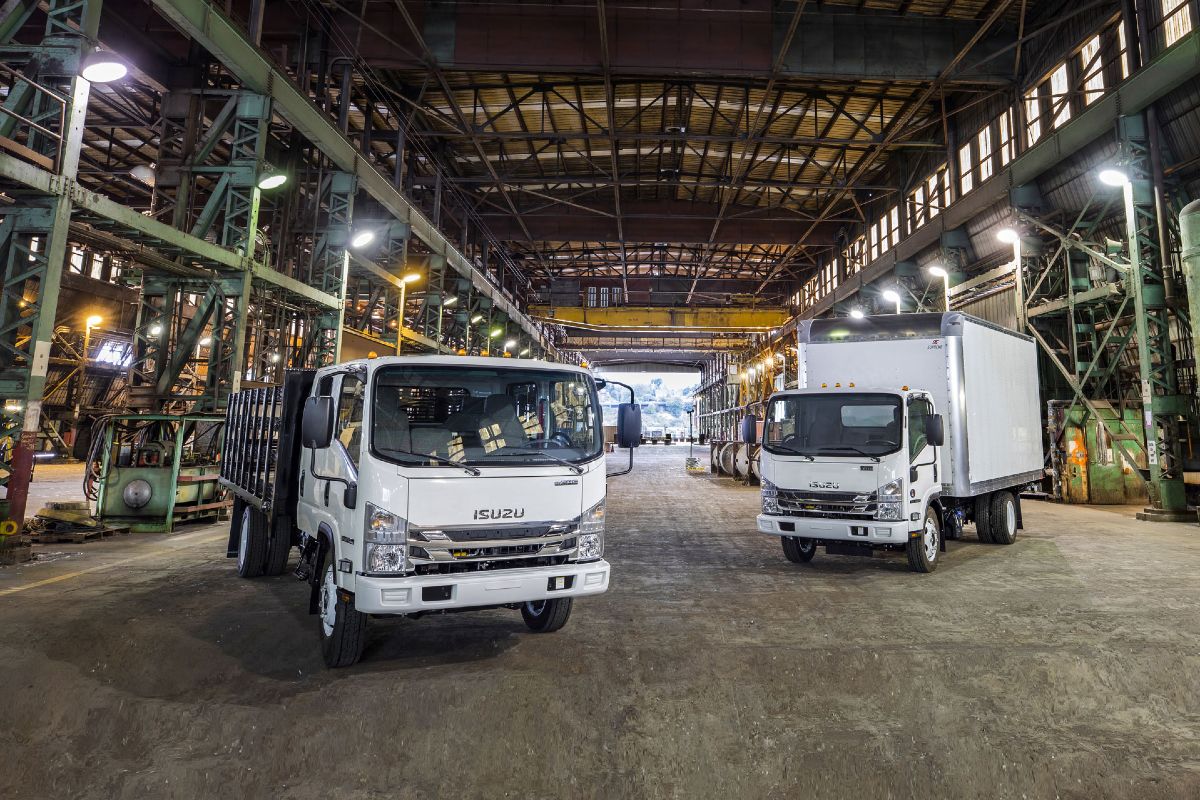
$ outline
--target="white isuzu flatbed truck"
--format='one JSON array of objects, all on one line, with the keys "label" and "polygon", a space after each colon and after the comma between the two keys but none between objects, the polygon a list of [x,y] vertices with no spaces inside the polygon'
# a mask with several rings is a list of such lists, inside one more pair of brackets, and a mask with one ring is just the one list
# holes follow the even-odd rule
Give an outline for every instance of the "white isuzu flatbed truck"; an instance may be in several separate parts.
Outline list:
[{"label": "white isuzu flatbed truck", "polygon": [[[231,396],[220,482],[236,497],[227,551],[243,578],[284,572],[293,546],[301,550],[295,575],[311,583],[309,611],[318,616],[323,655],[328,666],[347,666],[361,658],[368,615],[420,615],[481,608],[518,608],[530,630],[555,631],[567,622],[574,598],[603,593],[610,583],[610,564],[604,560],[606,465],[597,381],[582,368],[534,360],[441,356],[367,358],[315,370],[287,372],[283,386],[242,391]],[[640,440],[640,408],[630,403],[619,406],[617,444],[632,448]]]},{"label": "white isuzu flatbed truck", "polygon": [[[926,573],[936,568],[945,538],[959,538],[964,523],[974,521],[980,541],[1011,544],[1022,526],[1019,489],[1043,477],[1043,451],[1035,343],[1028,337],[959,312],[810,320],[798,329],[799,389],[774,393],[766,405],[761,438],[762,513],[756,518],[759,532],[780,537],[786,557],[793,562],[811,561],[819,545],[832,554],[870,555],[880,550],[904,550],[913,570]],[[757,419],[748,416],[743,422],[743,438],[752,443],[757,437]]]}]

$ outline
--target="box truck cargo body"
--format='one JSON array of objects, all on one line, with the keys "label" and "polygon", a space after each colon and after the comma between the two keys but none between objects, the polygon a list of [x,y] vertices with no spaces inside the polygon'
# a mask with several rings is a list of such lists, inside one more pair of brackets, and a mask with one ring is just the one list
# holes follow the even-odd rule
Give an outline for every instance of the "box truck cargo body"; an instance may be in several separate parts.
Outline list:
[{"label": "box truck cargo body", "polygon": [[880,549],[919,549],[913,568],[932,570],[945,537],[956,538],[964,523],[975,522],[982,540],[1010,543],[1021,526],[1019,488],[1043,476],[1043,453],[1035,343],[1027,337],[959,312],[805,321],[798,330],[799,389],[775,394],[767,404],[761,455],[765,512],[758,517],[760,531],[784,537],[785,554],[811,556],[819,543],[836,552],[867,553]]}]

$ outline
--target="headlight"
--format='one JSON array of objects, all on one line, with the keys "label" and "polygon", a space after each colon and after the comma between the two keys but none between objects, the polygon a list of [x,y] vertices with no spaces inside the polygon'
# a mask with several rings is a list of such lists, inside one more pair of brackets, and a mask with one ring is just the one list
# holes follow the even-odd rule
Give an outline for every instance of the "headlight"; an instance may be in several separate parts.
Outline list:
[{"label": "headlight", "polygon": [[605,519],[605,500],[601,500],[582,515],[580,523],[576,559],[580,561],[587,561],[599,559],[603,554]]},{"label": "headlight", "polygon": [[762,513],[768,515],[780,515],[783,513],[778,502],[778,490],[776,486],[766,479],[761,479]]},{"label": "headlight", "polygon": [[406,568],[406,550],[407,520],[367,502],[365,512],[364,551],[364,570],[373,573],[403,573]]},{"label": "headlight", "polygon": [[879,489],[877,510],[875,515],[875,519],[898,521],[903,519],[903,482],[900,478],[886,484]]}]

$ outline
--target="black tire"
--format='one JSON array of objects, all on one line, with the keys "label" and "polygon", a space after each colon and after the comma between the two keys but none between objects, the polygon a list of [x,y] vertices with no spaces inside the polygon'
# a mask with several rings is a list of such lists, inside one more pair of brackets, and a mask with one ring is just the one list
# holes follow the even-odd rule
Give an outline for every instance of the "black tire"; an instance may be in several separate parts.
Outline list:
[{"label": "black tire", "polygon": [[281,575],[286,571],[292,546],[292,525],[289,517],[279,517],[276,521],[274,535],[269,543],[264,570],[264,574],[274,576]]},{"label": "black tire", "polygon": [[1016,500],[1012,493],[1007,491],[999,491],[992,495],[990,505],[990,538],[994,544],[1011,545],[1017,537],[1017,515]]},{"label": "black tire", "polygon": [[784,553],[789,561],[795,563],[806,563],[811,561],[816,554],[817,546],[815,542],[797,537],[782,536],[781,540]]},{"label": "black tire", "polygon": [[[322,566],[317,619],[323,658],[327,667],[336,668],[351,666],[360,660],[365,645],[368,615],[355,610],[352,596],[346,600],[347,594],[337,589],[334,563],[330,558],[328,564]],[[333,581],[332,589],[328,584]],[[332,609],[327,608],[332,603]]]},{"label": "black tire", "polygon": [[547,633],[559,630],[567,623],[571,613],[573,602],[572,597],[551,599],[540,601],[522,603],[521,612],[524,622],[530,630],[540,633]]},{"label": "black tire", "polygon": [[262,575],[266,564],[267,550],[266,520],[264,515],[252,506],[243,503],[242,514],[233,524],[238,524],[238,545],[237,566],[238,574],[244,578],[254,578]]},{"label": "black tire", "polygon": [[975,515],[974,519],[976,527],[977,536],[980,542],[992,544],[991,527],[991,495],[983,495],[975,498]]},{"label": "black tire", "polygon": [[931,573],[938,567],[941,542],[941,524],[935,509],[931,506],[926,508],[921,534],[915,538],[910,535],[906,548],[906,552],[910,568],[914,571],[924,573]]}]

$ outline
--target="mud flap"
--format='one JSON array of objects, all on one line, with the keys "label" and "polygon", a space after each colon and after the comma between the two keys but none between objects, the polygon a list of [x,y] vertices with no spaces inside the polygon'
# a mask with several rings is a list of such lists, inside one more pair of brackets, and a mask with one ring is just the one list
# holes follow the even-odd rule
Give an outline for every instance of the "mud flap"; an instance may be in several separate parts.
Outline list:
[{"label": "mud flap", "polygon": [[[313,556],[307,578],[310,585],[309,615],[316,615],[319,611],[319,602],[322,578],[320,572],[326,556],[329,551],[329,540],[327,535],[320,535],[315,539],[310,539],[305,548],[306,553],[312,547]],[[315,541],[315,547],[311,546]]]}]

